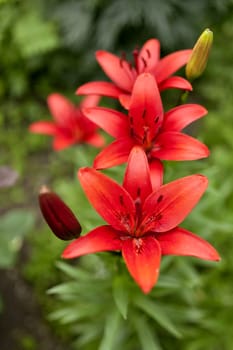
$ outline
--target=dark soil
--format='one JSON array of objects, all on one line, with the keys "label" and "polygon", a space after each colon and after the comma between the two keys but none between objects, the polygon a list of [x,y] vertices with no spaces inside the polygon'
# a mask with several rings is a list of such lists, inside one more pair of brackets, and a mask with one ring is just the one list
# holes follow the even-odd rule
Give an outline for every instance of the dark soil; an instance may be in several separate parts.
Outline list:
[{"label": "dark soil", "polygon": [[53,335],[49,326],[43,318],[32,289],[20,275],[16,268],[9,270],[0,270],[1,275],[0,282],[0,295],[3,302],[3,310],[0,315],[0,335],[1,339],[0,344],[0,350],[64,350],[65,346],[57,339]]}]

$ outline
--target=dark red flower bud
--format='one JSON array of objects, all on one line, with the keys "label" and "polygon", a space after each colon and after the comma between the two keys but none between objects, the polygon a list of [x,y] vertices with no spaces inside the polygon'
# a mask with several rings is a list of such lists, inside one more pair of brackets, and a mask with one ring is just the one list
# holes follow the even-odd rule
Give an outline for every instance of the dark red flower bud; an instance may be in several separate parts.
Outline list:
[{"label": "dark red flower bud", "polygon": [[40,208],[44,218],[51,229],[55,235],[59,238],[63,240],[70,240],[79,237],[82,229],[77,219],[71,210],[61,199],[57,194],[51,191],[46,186],[42,186],[39,196],[39,200]]}]

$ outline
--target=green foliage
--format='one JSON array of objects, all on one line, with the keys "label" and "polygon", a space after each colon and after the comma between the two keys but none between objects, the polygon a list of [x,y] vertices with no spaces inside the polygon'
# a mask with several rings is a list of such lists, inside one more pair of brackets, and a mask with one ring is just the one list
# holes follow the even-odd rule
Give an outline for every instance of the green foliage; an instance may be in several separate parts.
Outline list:
[{"label": "green foliage", "polygon": [[20,51],[22,57],[26,59],[35,56],[43,54],[56,49],[59,45],[58,35],[55,28],[51,22],[46,22],[39,16],[37,12],[31,11],[22,15],[15,24],[13,34],[12,32],[16,44]]},{"label": "green foliage", "polygon": [[31,245],[31,257],[29,263],[24,266],[23,272],[28,281],[32,282],[38,293],[40,293],[43,297],[45,289],[57,282],[59,277],[58,273],[55,273],[55,262],[60,256],[61,252],[64,247],[64,242],[57,239],[46,225],[44,222],[44,227],[33,231],[33,234],[29,238],[29,242]]},{"label": "green foliage", "polygon": [[[90,255],[79,260],[78,265],[71,266],[65,263],[59,263],[58,267],[68,276],[68,281],[49,290],[49,294],[55,294],[61,303],[60,308],[52,313],[51,319],[58,320],[64,325],[68,324],[70,332],[77,337],[73,345],[73,349],[115,349],[121,347],[134,350],[140,341],[142,350],[155,349],[162,349],[165,344],[164,333],[169,340],[173,336],[180,338],[185,336],[185,327],[189,324],[197,325],[204,317],[202,312],[198,310],[195,304],[196,296],[200,287],[200,279],[194,284],[192,274],[183,275],[182,271],[179,271],[179,263],[174,268],[174,263],[163,264],[161,276],[158,284],[149,297],[143,294],[129,277],[121,258],[107,253],[96,255]],[[128,305],[127,319],[125,319],[125,305]]]},{"label": "green foliage", "polygon": [[3,268],[9,268],[13,266],[16,260],[17,254],[21,247],[23,239],[26,234],[31,231],[34,225],[34,215],[31,211],[23,210],[18,209],[18,210],[11,211],[0,218],[0,266]]},{"label": "green foliage", "polygon": [[123,280],[125,279],[121,277],[123,276],[115,276],[114,280],[113,281],[113,297],[115,301],[117,307],[120,313],[124,319],[127,319],[128,308],[129,298],[129,293],[127,289],[127,280]]},{"label": "green foliage", "polygon": [[21,334],[23,335],[18,335],[18,342],[20,345],[20,349],[25,350],[36,350],[38,349],[38,345],[37,344],[36,339],[35,339],[29,334]]}]

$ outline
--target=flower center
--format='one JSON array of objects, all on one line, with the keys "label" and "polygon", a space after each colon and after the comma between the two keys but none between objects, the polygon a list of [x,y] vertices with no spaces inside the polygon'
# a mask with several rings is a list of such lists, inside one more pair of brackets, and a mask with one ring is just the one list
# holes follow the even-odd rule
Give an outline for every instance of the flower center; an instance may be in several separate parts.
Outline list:
[{"label": "flower center", "polygon": [[[148,58],[149,60],[151,56],[150,50],[146,49],[146,56],[148,57],[139,56],[140,52],[138,48],[135,48],[132,52],[133,59],[133,63],[128,61],[127,61],[125,52],[122,53],[120,61],[120,65],[123,69],[127,67],[128,68],[132,71],[132,70],[134,67],[137,73],[138,74],[144,72],[147,66],[148,66],[147,62]],[[140,68],[140,63],[142,63],[141,67]]]}]

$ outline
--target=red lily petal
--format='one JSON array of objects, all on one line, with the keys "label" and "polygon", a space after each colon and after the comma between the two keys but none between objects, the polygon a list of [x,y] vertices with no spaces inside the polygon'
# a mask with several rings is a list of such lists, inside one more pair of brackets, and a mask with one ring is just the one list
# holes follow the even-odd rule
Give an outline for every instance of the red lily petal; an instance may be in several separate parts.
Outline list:
[{"label": "red lily petal", "polygon": [[128,269],[131,275],[142,290],[145,294],[150,292],[150,291],[156,283],[159,275],[160,262],[161,258],[161,251],[160,246],[158,242],[155,238],[151,236],[140,238],[134,238],[123,241],[122,253]]},{"label": "red lily petal", "polygon": [[164,80],[174,73],[187,63],[189,59],[192,52],[192,50],[181,50],[170,54],[164,57],[158,62],[154,71],[155,76],[158,83],[162,82]]},{"label": "red lily petal", "polygon": [[149,72],[153,71],[157,64],[159,60],[160,56],[160,44],[159,40],[155,39],[150,39],[144,44],[139,53],[138,60],[138,69],[139,73],[145,72]]},{"label": "red lily petal", "polygon": [[162,123],[163,117],[163,108],[159,90],[155,80],[151,74],[147,73],[142,73],[144,74],[139,75],[135,82],[132,93],[131,99],[131,103],[129,111],[129,118],[132,130],[135,135],[142,140],[145,138],[145,132],[147,132],[147,139],[152,140],[157,132],[158,129]]},{"label": "red lily petal", "polygon": [[[97,132],[97,125],[88,119],[83,113],[84,112],[78,111],[80,112],[76,114],[76,118],[75,133],[73,132],[78,140],[85,141],[87,137]],[[71,127],[70,129],[73,131],[73,130]]]},{"label": "red lily petal", "polygon": [[188,231],[179,227],[178,227],[170,231],[162,233],[156,234],[156,238],[159,242],[162,251],[162,255],[178,255],[193,256],[201,259],[219,261],[220,257],[216,250],[209,243],[203,239]]},{"label": "red lily petal", "polygon": [[97,95],[92,94],[94,95],[85,96],[80,104],[80,108],[87,108],[96,107],[98,105],[100,98],[101,97],[96,94]]},{"label": "red lily petal", "polygon": [[103,136],[99,134],[94,134],[92,135],[85,140],[86,143],[91,145],[95,147],[101,147],[105,144],[105,140]]},{"label": "red lily petal", "polygon": [[124,232],[128,232],[134,225],[135,206],[133,200],[125,189],[116,182],[109,178],[105,175],[92,168],[87,167],[79,169],[78,175],[81,185],[86,195],[90,202],[99,214],[112,226],[117,230],[120,230]]},{"label": "red lily petal", "polygon": [[173,88],[184,89],[182,90],[192,91],[193,89],[191,83],[187,80],[181,77],[177,76],[173,76],[166,79],[159,84],[159,90],[162,91],[166,89]]},{"label": "red lily petal", "polygon": [[149,164],[150,171],[150,175],[153,191],[157,190],[163,183],[163,172],[164,174],[163,166],[162,162],[158,159],[152,159]]},{"label": "red lily petal", "polygon": [[127,94],[120,94],[118,98],[120,103],[124,108],[128,110],[130,107],[131,99],[131,95]]},{"label": "red lily petal", "polygon": [[119,233],[110,226],[101,226],[96,228],[87,234],[80,237],[68,245],[62,253],[62,257],[67,259],[74,258],[88,254],[104,251],[121,250],[122,245],[122,241],[120,239]]},{"label": "red lily petal", "polygon": [[67,138],[60,136],[55,136],[55,137],[53,141],[53,149],[57,151],[63,150],[64,149],[76,143],[76,141],[73,137],[71,138]]},{"label": "red lily petal", "polygon": [[149,231],[164,232],[172,229],[181,223],[187,215],[188,215],[198,202],[208,186],[208,180],[205,176],[197,174],[198,175],[193,175],[184,177],[164,185],[150,195],[145,201],[143,208],[143,213],[142,228],[144,233]]},{"label": "red lily petal", "polygon": [[133,146],[135,145],[133,141],[129,138],[124,137],[113,142],[101,151],[97,156],[94,161],[94,167],[97,169],[104,169],[113,167],[113,166],[121,164],[127,161],[130,152]]},{"label": "red lily petal", "polygon": [[134,200],[139,201],[140,207],[148,196],[152,191],[152,187],[150,177],[150,172],[147,157],[143,149],[139,146],[135,146],[130,153],[127,166],[125,173],[124,179],[123,186],[129,193]]},{"label": "red lily petal", "polygon": [[108,77],[120,88],[126,91],[131,91],[134,80],[134,75],[132,70],[128,62],[106,51],[101,50],[96,52],[96,58],[101,67]]},{"label": "red lily petal", "polygon": [[90,120],[103,129],[112,136],[116,138],[127,136],[129,135],[129,129],[127,116],[122,113],[112,109],[104,108],[100,107],[96,107],[94,108],[90,108],[84,109],[82,110],[84,115]]},{"label": "red lily petal", "polygon": [[163,132],[157,137],[156,144],[154,148],[151,153],[153,157],[158,158],[162,160],[194,160],[209,157],[209,151],[206,145],[202,143],[194,138],[188,135],[177,132]]},{"label": "red lily petal", "polygon": [[48,135],[55,135],[57,131],[57,126],[52,122],[42,121],[38,121],[40,122],[35,122],[30,125],[29,127],[29,131],[35,133],[43,134]]},{"label": "red lily petal", "polygon": [[175,107],[165,113],[164,117],[164,121],[162,129],[164,131],[180,131],[193,122],[198,119],[206,115],[208,112],[203,106],[196,104],[186,104]]},{"label": "red lily petal", "polygon": [[54,119],[58,124],[63,125],[67,125],[67,123],[69,123],[71,117],[75,112],[75,106],[67,99],[63,96],[57,93],[55,93],[48,96],[47,101],[50,110],[52,115],[53,115]]},{"label": "red lily petal", "polygon": [[85,84],[81,86],[76,90],[76,94],[81,95],[97,94],[102,96],[107,96],[115,98],[119,98],[118,97],[122,92],[122,90],[112,83],[108,82],[94,81],[96,82],[90,82]]}]

